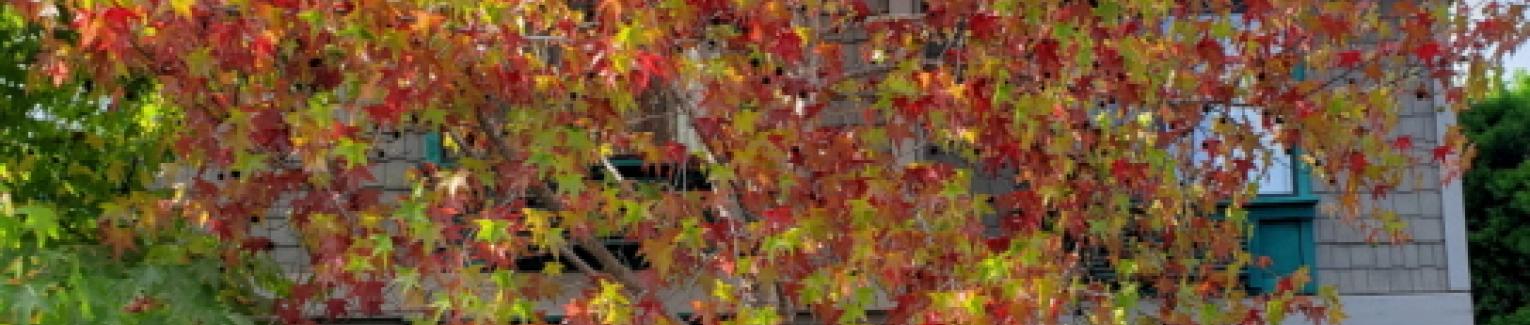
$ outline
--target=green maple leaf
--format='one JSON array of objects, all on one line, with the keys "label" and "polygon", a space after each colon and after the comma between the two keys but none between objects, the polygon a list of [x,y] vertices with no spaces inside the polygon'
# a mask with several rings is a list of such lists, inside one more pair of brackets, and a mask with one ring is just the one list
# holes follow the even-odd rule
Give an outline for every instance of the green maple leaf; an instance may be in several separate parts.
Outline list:
[{"label": "green maple leaf", "polygon": [[497,240],[501,228],[496,220],[484,218],[485,219],[478,219],[474,221],[479,228],[475,235],[475,240],[482,242],[493,242]]},{"label": "green maple leaf", "polygon": [[[267,168],[266,161],[268,154],[260,154],[250,153],[243,151],[238,151],[236,154],[235,162],[233,166],[233,170],[240,171],[244,173],[251,173],[263,170]],[[365,159],[363,154],[362,160]]]},{"label": "green maple leaf", "polygon": [[373,234],[370,238],[373,243],[373,256],[389,256],[394,249],[391,237],[381,234]]},{"label": "green maple leaf", "polygon": [[436,107],[431,107],[424,110],[421,115],[421,120],[427,123],[428,126],[433,127],[438,127],[445,124],[446,122],[447,111]]},{"label": "green maple leaf", "polygon": [[557,188],[560,193],[577,193],[582,192],[585,186],[584,181],[584,175],[573,172],[566,172],[555,175],[554,177]]},{"label": "green maple leaf", "polygon": [[1104,1],[1099,1],[1094,8],[1094,14],[1102,20],[1108,23],[1114,23],[1120,17],[1121,11],[1121,5],[1115,1],[1106,0]]},{"label": "green maple leaf", "polygon": [[917,95],[920,91],[913,82],[901,74],[891,74],[883,81],[882,86],[887,95],[894,97],[905,97]]},{"label": "green maple leaf", "polygon": [[334,153],[346,159],[347,168],[353,168],[359,165],[363,165],[367,164],[367,157],[366,152],[368,148],[367,144],[359,142],[347,138],[340,140],[339,144],[333,149]]},{"label": "green maple leaf", "polygon": [[24,284],[17,286],[12,286],[8,285],[0,286],[0,297],[6,300],[10,306],[7,311],[12,315],[11,322],[17,324],[27,324],[32,323],[30,320],[36,312],[45,312],[47,306],[44,302],[43,297],[36,286],[29,284]]},{"label": "green maple leaf", "polygon": [[45,246],[47,240],[52,239],[57,239],[60,235],[60,228],[58,216],[53,208],[41,205],[33,204],[17,208],[16,212],[18,216],[22,216],[25,220],[23,225],[34,233],[36,242],[39,247]]}]

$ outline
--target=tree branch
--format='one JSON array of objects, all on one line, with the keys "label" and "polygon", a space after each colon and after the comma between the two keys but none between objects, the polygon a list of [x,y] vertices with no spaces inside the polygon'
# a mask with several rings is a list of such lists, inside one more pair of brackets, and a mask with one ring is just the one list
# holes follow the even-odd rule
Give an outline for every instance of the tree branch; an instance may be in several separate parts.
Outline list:
[{"label": "tree branch", "polygon": [[[573,235],[572,238],[576,245],[584,248],[593,255],[605,273],[624,286],[635,296],[640,296],[644,291],[648,290],[632,270],[626,266],[599,240],[592,236]],[[478,123],[478,127],[485,130],[496,151],[505,158],[514,157],[513,152],[505,143],[504,139],[491,122],[485,119],[483,115],[474,116]],[[568,256],[570,261],[581,271],[591,276],[599,276],[602,272],[595,269],[576,255],[572,248],[566,244],[556,247],[561,254]],[[534,195],[550,198],[556,197],[543,183],[535,183],[529,186]],[[665,318],[674,323],[679,324],[684,323],[680,317],[674,313],[666,310],[662,313]],[[547,201],[553,210],[558,210],[562,208],[562,203],[553,198]],[[602,161],[610,169],[610,163],[602,156]]]}]

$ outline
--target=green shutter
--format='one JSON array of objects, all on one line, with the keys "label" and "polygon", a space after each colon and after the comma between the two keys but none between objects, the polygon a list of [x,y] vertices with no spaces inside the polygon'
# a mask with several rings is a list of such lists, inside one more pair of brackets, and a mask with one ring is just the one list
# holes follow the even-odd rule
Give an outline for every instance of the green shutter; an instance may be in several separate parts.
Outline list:
[{"label": "green shutter", "polygon": [[442,145],[442,137],[441,133],[437,131],[433,131],[425,134],[422,140],[424,147],[424,152],[425,160],[438,165],[442,165],[446,162],[444,152]]},{"label": "green shutter", "polygon": [[[1250,248],[1255,256],[1265,256],[1270,258],[1272,263],[1268,269],[1251,269],[1250,285],[1261,292],[1273,291],[1279,278],[1288,276],[1303,266],[1308,266],[1310,275],[1315,279],[1314,256],[1314,242],[1311,219],[1276,219],[1257,221]],[[1310,283],[1301,291],[1312,292],[1316,286]]]}]

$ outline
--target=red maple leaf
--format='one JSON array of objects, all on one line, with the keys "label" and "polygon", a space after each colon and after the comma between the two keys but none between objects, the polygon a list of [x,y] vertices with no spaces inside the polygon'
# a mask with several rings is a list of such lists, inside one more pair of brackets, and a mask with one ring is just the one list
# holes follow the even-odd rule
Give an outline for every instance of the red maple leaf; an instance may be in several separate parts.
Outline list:
[{"label": "red maple leaf", "polygon": [[290,298],[295,302],[300,304],[306,301],[316,293],[316,287],[312,284],[298,284],[291,287],[290,292]]},{"label": "red maple leaf", "polygon": [[1335,37],[1336,38],[1350,33],[1351,28],[1351,24],[1345,17],[1334,15],[1320,15],[1319,20],[1322,31],[1331,37]]},{"label": "red maple leaf", "polygon": [[1305,100],[1301,100],[1296,102],[1297,114],[1298,119],[1305,119],[1313,115],[1318,113],[1318,107],[1310,101]]},{"label": "red maple leaf", "polygon": [[1410,150],[1413,146],[1413,142],[1410,135],[1403,135],[1396,138],[1393,142],[1393,147],[1400,151],[1405,151]]},{"label": "red maple leaf", "polygon": [[1112,175],[1121,179],[1128,179],[1142,176],[1140,172],[1141,170],[1139,165],[1126,159],[1122,158],[1112,162],[1111,169]]},{"label": "red maple leaf", "polygon": [[1202,146],[1202,150],[1204,150],[1209,158],[1213,158],[1217,157],[1220,151],[1219,149],[1221,145],[1222,141],[1218,139],[1214,138],[1210,138],[1203,141]]},{"label": "red maple leaf", "polygon": [[383,125],[391,125],[397,123],[400,119],[403,113],[407,111],[406,101],[410,100],[413,94],[409,91],[404,89],[391,89],[382,104],[373,105],[363,108],[372,120],[380,122]]},{"label": "red maple leaf", "polygon": [[721,121],[715,117],[698,117],[691,120],[698,134],[702,137],[708,137],[721,136]]},{"label": "red maple leaf", "polygon": [[870,8],[866,0],[851,0],[851,6],[852,10],[856,13],[856,18],[862,18],[870,16],[872,13]]},{"label": "red maple leaf", "polygon": [[260,36],[262,37],[255,37],[251,42],[250,48],[254,53],[259,55],[262,57],[271,57],[276,51],[274,40],[270,37]]},{"label": "red maple leaf", "polygon": [[1233,162],[1235,172],[1242,174],[1247,174],[1254,169],[1254,165],[1253,160],[1248,158],[1244,158],[1242,159],[1235,159],[1231,162]]},{"label": "red maple leaf", "polygon": [[924,299],[921,295],[913,294],[902,294],[894,299],[896,303],[893,309],[889,312],[890,316],[889,319],[904,319],[913,316],[913,312],[920,309],[924,303]]},{"label": "red maple leaf", "polygon": [[116,31],[127,31],[130,26],[128,25],[141,16],[131,10],[121,7],[113,7],[104,11],[101,17],[106,23],[106,27]]},{"label": "red maple leaf", "polygon": [[271,110],[264,110],[253,113],[250,120],[252,130],[249,135],[251,140],[259,144],[270,146],[272,148],[279,147],[287,142],[288,136],[286,132],[286,125],[280,112]]},{"label": "red maple leaf", "polygon": [[1245,0],[1244,3],[1245,6],[1244,17],[1246,21],[1258,20],[1262,20],[1269,12],[1273,10],[1273,7],[1268,0]]},{"label": "red maple leaf", "polygon": [[665,309],[661,300],[653,293],[651,292],[641,298],[637,306],[642,312],[651,317],[660,318],[664,317]]},{"label": "red maple leaf", "polygon": [[[984,243],[992,252],[1002,252],[1008,250],[1012,237],[1008,235],[985,239]],[[1017,220],[1020,218],[1010,218],[1005,221],[1013,220]]]},{"label": "red maple leaf", "polygon": [[1263,318],[1264,319],[1262,310],[1258,309],[1249,309],[1241,323],[1244,324],[1264,324]]},{"label": "red maple leaf", "polygon": [[632,73],[629,77],[629,81],[633,83],[633,87],[634,91],[640,93],[647,89],[651,82],[657,80],[661,81],[666,79],[669,74],[668,70],[663,58],[649,53],[645,52],[639,54],[636,59],[637,66],[632,69]]},{"label": "red maple leaf", "polygon": [[376,176],[372,173],[371,168],[363,165],[347,169],[341,172],[339,181],[343,181],[346,186],[352,188],[359,188],[363,184],[369,182],[377,182]]},{"label": "red maple leaf", "polygon": [[764,211],[764,217],[768,225],[772,228],[779,228],[792,223],[794,219],[791,212],[791,208],[787,207],[777,207]]},{"label": "red maple leaf", "polygon": [[360,127],[346,124],[338,121],[332,123],[329,135],[331,138],[337,140],[343,138],[357,138],[357,136],[360,131]]},{"label": "red maple leaf", "polygon": [[374,188],[363,188],[358,190],[351,196],[349,205],[357,209],[363,209],[378,204],[380,201],[383,193],[380,189]]},{"label": "red maple leaf", "polygon": [[781,57],[786,63],[794,63],[799,62],[802,58],[802,41],[795,31],[788,28],[782,28],[775,36],[774,40],[770,49],[775,54]]},{"label": "red maple leaf", "polygon": [[1360,64],[1362,57],[1362,52],[1355,50],[1339,52],[1339,61],[1338,66],[1346,68],[1352,68],[1357,66]]},{"label": "red maple leaf", "polygon": [[229,239],[232,235],[233,230],[229,228],[223,220],[213,218],[215,219],[208,219],[204,225],[208,231],[214,233],[221,239]]},{"label": "red maple leaf", "polygon": [[1278,281],[1277,286],[1277,292],[1286,292],[1294,290],[1294,283],[1290,277],[1283,277]]},{"label": "red maple leaf", "polygon": [[1446,145],[1441,145],[1432,149],[1433,157],[1435,162],[1443,162],[1449,155],[1453,153],[1453,147]]},{"label": "red maple leaf", "polygon": [[349,248],[350,244],[345,237],[337,236],[327,236],[320,240],[320,244],[315,254],[321,256],[339,256],[344,254],[345,250]]},{"label": "red maple leaf", "polygon": [[648,71],[652,76],[656,76],[661,80],[666,80],[672,76],[672,70],[668,62],[664,57],[650,52],[644,51],[638,55],[639,64],[643,70]]},{"label": "red maple leaf", "polygon": [[1049,69],[1056,69],[1060,62],[1058,51],[1059,43],[1055,40],[1049,39],[1045,39],[1033,44],[1032,49],[1038,63],[1041,67]]},{"label": "red maple leaf", "polygon": [[269,238],[261,236],[253,236],[245,239],[241,245],[241,249],[252,252],[267,251],[273,248],[274,244]]},{"label": "red maple leaf", "polygon": [[1364,154],[1358,151],[1352,151],[1347,155],[1348,165],[1352,172],[1357,173],[1363,173],[1369,165],[1368,160]]},{"label": "red maple leaf", "polygon": [[1440,44],[1434,41],[1430,41],[1415,48],[1413,53],[1421,60],[1427,63],[1433,62],[1435,58],[1440,56],[1442,49]]},{"label": "red maple leaf", "polygon": [[1225,59],[1225,53],[1222,44],[1215,39],[1208,37],[1203,37],[1196,45],[1196,53],[1209,63],[1213,65],[1220,65]]},{"label": "red maple leaf", "polygon": [[994,319],[1001,320],[1008,320],[1011,316],[1010,305],[1002,300],[989,300],[985,305],[985,309]]},{"label": "red maple leaf", "polygon": [[339,298],[332,298],[326,301],[326,318],[334,319],[345,315],[348,303],[347,300]]},{"label": "red maple leaf", "polygon": [[672,163],[683,163],[687,157],[687,147],[683,144],[673,141],[665,145],[664,150],[665,158]]},{"label": "red maple leaf", "polygon": [[271,5],[279,8],[290,9],[299,9],[301,0],[271,0],[270,3]]},{"label": "red maple leaf", "polygon": [[309,321],[302,316],[302,305],[291,301],[279,301],[273,305],[275,313],[282,322],[286,324],[300,324],[305,323]]},{"label": "red maple leaf", "polygon": [[385,283],[381,281],[373,280],[366,281],[362,281],[356,284],[353,290],[356,296],[365,299],[372,299],[374,298],[379,299],[383,298],[383,290]]},{"label": "red maple leaf", "polygon": [[373,121],[377,121],[382,125],[392,125],[398,122],[403,111],[402,106],[378,104],[368,106],[363,109]]},{"label": "red maple leaf", "polygon": [[993,37],[999,28],[999,20],[997,16],[986,14],[979,14],[971,17],[969,27],[974,38],[981,39],[988,39]]},{"label": "red maple leaf", "polygon": [[131,29],[133,23],[141,18],[138,13],[126,8],[118,6],[106,9],[98,15],[82,14],[77,17],[74,23],[78,26],[85,26],[90,24],[95,18],[101,26],[100,30],[90,29],[85,29],[81,36],[81,44],[113,54],[120,53],[131,46],[131,39],[134,33]]},{"label": "red maple leaf", "polygon": [[1120,25],[1118,33],[1120,35],[1133,35],[1137,33],[1141,28],[1141,22],[1137,20],[1130,20]]},{"label": "red maple leaf", "polygon": [[1463,101],[1465,96],[1465,91],[1463,87],[1450,87],[1447,91],[1446,97],[1446,101],[1454,103]]}]

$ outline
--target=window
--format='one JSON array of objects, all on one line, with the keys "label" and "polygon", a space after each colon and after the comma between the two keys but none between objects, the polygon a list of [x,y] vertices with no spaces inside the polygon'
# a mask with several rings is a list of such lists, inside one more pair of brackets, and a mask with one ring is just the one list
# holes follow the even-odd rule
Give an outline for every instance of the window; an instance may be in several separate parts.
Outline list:
[{"label": "window", "polygon": [[[1275,148],[1265,152],[1244,153],[1235,151],[1228,156],[1219,157],[1212,162],[1218,164],[1227,164],[1228,160],[1249,159],[1255,164],[1254,168],[1249,171],[1248,178],[1258,184],[1258,195],[1298,195],[1296,188],[1297,170],[1294,160],[1295,151],[1280,149],[1275,141],[1273,134],[1276,130],[1269,130],[1262,126],[1260,108],[1247,106],[1227,108],[1225,112],[1208,112],[1192,135],[1191,143],[1198,146],[1209,140],[1216,123],[1224,123],[1237,128],[1249,129],[1251,133],[1259,135],[1262,148]],[[1202,150],[1194,150],[1195,162],[1200,163],[1207,162],[1206,152]]]},{"label": "window", "polygon": [[[1268,161],[1259,153],[1232,153],[1233,159],[1251,159],[1255,166],[1248,177],[1258,188],[1258,196],[1245,205],[1253,231],[1247,239],[1246,247],[1254,257],[1269,257],[1272,263],[1268,269],[1253,267],[1246,270],[1249,289],[1256,292],[1272,292],[1280,277],[1287,276],[1303,266],[1309,267],[1309,274],[1315,278],[1315,242],[1313,226],[1318,198],[1312,193],[1306,170],[1296,159],[1299,150],[1272,149],[1262,154],[1269,155]],[[1251,128],[1253,133],[1260,135],[1263,147],[1272,148],[1276,147],[1270,131],[1262,127],[1258,107],[1235,107],[1227,110],[1224,116],[1215,113],[1207,119],[1225,118],[1238,127]],[[1210,130],[1207,126],[1197,130],[1193,143],[1199,144]],[[1310,283],[1302,292],[1314,292],[1315,284]]]},{"label": "window", "polygon": [[[1251,159],[1255,166],[1249,173],[1249,181],[1258,186],[1258,196],[1245,205],[1253,231],[1248,238],[1245,246],[1256,259],[1262,256],[1271,258],[1272,265],[1267,269],[1252,267],[1246,270],[1249,289],[1255,292],[1273,291],[1279,278],[1290,274],[1303,266],[1315,266],[1315,242],[1312,223],[1316,215],[1317,196],[1312,193],[1306,170],[1295,158],[1299,151],[1276,148],[1262,153],[1231,153],[1232,159]],[[1258,109],[1251,107],[1233,107],[1225,115],[1214,113],[1206,119],[1229,119],[1229,123],[1238,127],[1251,128],[1253,133],[1260,135],[1263,147],[1272,148],[1276,146],[1270,135],[1272,131],[1260,126]],[[1210,126],[1204,125],[1196,130],[1192,143],[1199,145],[1210,131]],[[1197,161],[1205,161],[1204,152],[1197,150]],[[1301,291],[1308,292],[1315,290],[1315,285],[1310,284]],[[1225,164],[1227,159],[1220,157],[1212,163]],[[1315,269],[1308,274],[1315,276]]]},{"label": "window", "polygon": [[[1249,267],[1245,272],[1248,288],[1255,293],[1273,291],[1280,278],[1287,276],[1304,266],[1309,267],[1309,275],[1315,280],[1299,291],[1305,293],[1315,292],[1316,275],[1315,240],[1313,226],[1318,198],[1311,190],[1306,168],[1296,158],[1300,153],[1298,148],[1270,150],[1264,153],[1234,153],[1234,159],[1251,159],[1255,165],[1248,178],[1258,186],[1258,196],[1243,207],[1248,213],[1252,231],[1244,245],[1255,258],[1268,257],[1272,264],[1267,268]],[[1248,106],[1227,108],[1220,112],[1214,112],[1197,129],[1191,143],[1199,145],[1209,131],[1214,118],[1228,119],[1239,127],[1250,128],[1253,134],[1259,134],[1262,147],[1276,148],[1272,134],[1277,131],[1265,129],[1259,107]],[[1244,6],[1242,1],[1233,1],[1229,21],[1237,29],[1257,27],[1240,23]],[[1304,69],[1298,66],[1292,69],[1293,78],[1298,81],[1306,78]],[[1173,28],[1171,23],[1165,23],[1166,30]],[[1204,18],[1213,19],[1214,14],[1208,13]],[[1234,46],[1223,46],[1229,50],[1234,50]],[[1199,156],[1204,151],[1196,151]]]}]

